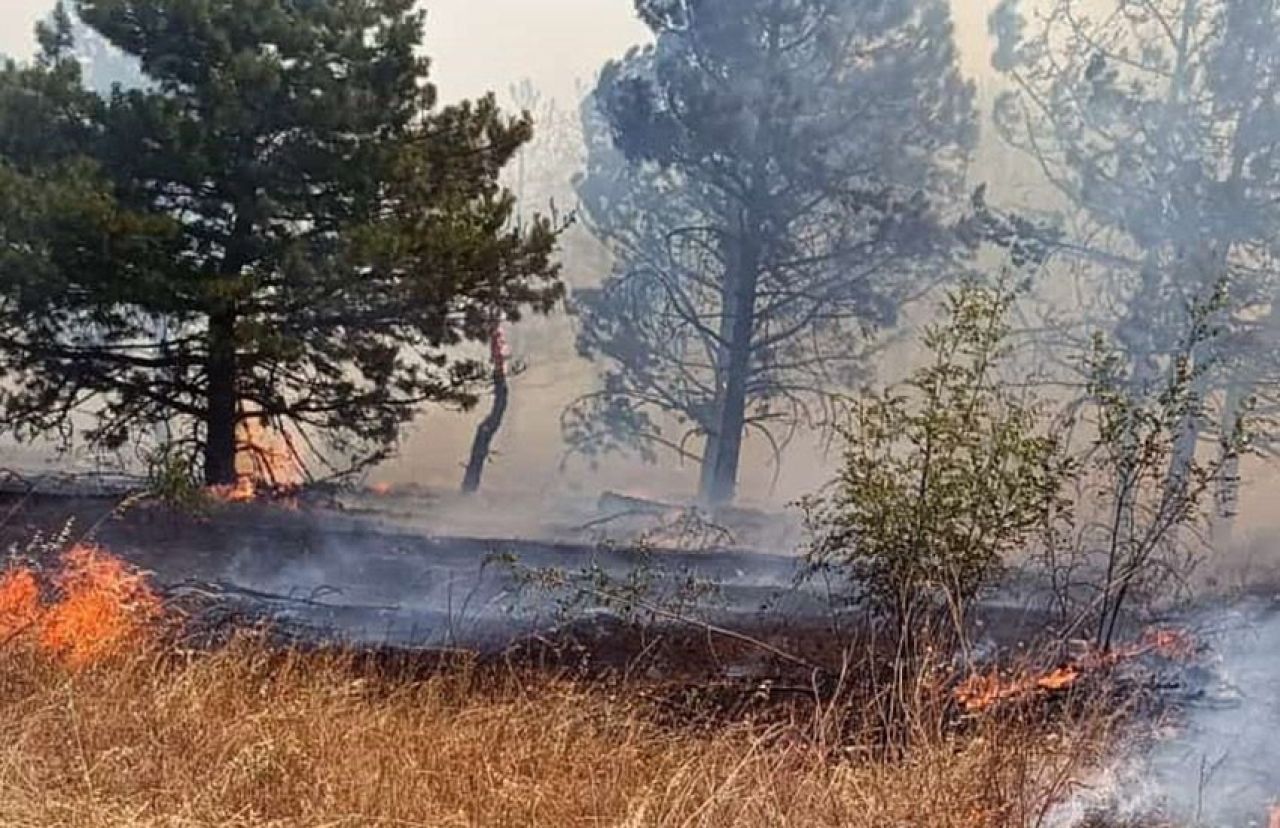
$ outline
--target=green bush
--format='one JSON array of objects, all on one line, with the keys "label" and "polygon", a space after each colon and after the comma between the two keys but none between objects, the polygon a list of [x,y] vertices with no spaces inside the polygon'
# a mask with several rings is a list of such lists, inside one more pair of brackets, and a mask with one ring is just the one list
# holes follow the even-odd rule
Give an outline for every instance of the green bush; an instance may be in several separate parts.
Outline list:
[{"label": "green bush", "polygon": [[930,614],[940,614],[962,635],[967,611],[975,596],[998,575],[1007,556],[1035,540],[1061,501],[1061,492],[1072,467],[1055,436],[1045,426],[1038,401],[1002,382],[999,371],[1009,356],[1010,333],[1007,320],[1015,294],[1004,281],[993,287],[970,281],[948,294],[943,322],[927,329],[923,339],[930,358],[903,386],[856,401],[846,430],[843,465],[836,480],[822,493],[803,502],[810,539],[807,554],[811,568],[836,568],[849,576],[858,594],[876,609],[892,618],[904,638]]},{"label": "green bush", "polygon": [[144,455],[147,471],[146,496],[178,510],[192,514],[202,514],[210,507],[208,492],[203,485],[196,458],[189,452],[182,451],[169,444],[163,444]]}]

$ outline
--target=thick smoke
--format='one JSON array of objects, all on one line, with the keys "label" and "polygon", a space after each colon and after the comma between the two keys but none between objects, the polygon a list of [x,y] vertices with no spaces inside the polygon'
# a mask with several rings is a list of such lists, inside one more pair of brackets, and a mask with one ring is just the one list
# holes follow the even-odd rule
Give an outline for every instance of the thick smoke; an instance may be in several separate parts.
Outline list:
[{"label": "thick smoke", "polygon": [[1136,821],[1165,818],[1200,828],[1233,828],[1267,824],[1268,809],[1280,803],[1280,767],[1276,763],[1280,715],[1280,601],[1275,596],[1251,599],[1230,608],[1202,612],[1188,624],[1203,629],[1210,654],[1202,665],[1185,668],[1168,677],[1174,688],[1167,696],[1177,705],[1151,745],[1145,742],[1098,772],[1076,796],[1053,813],[1048,825],[1061,828],[1089,825],[1089,819],[1100,814]]}]

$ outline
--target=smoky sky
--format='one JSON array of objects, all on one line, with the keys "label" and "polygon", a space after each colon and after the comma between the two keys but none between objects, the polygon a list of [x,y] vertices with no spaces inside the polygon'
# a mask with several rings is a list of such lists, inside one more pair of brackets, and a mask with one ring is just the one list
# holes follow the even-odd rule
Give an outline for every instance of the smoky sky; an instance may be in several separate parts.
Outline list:
[{"label": "smoky sky", "polygon": [[[577,81],[589,82],[604,61],[622,55],[628,47],[647,41],[647,32],[635,17],[631,0],[428,0],[423,4],[428,13],[427,48],[434,61],[434,77],[446,98],[470,97],[491,90],[502,95],[511,84],[526,78],[548,94],[563,101],[573,98]],[[33,27],[38,19],[49,12],[54,0],[0,0],[0,52],[17,57],[29,57],[34,47]],[[988,62],[985,19],[997,0],[953,0],[958,36],[965,53],[966,69],[973,75],[982,75]],[[1081,0],[1082,7],[1094,0]]]}]

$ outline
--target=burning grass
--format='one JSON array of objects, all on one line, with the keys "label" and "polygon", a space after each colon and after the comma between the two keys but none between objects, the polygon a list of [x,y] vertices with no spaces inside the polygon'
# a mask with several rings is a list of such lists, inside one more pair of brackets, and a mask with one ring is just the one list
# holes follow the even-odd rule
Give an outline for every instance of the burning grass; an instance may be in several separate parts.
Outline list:
[{"label": "burning grass", "polygon": [[1085,678],[1105,675],[1118,665],[1152,654],[1171,660],[1190,662],[1197,657],[1199,646],[1194,636],[1182,629],[1151,628],[1145,631],[1137,642],[1106,651],[1086,650],[1083,654],[1049,670],[1035,671],[1024,667],[1012,670],[995,670],[972,675],[954,689],[953,696],[964,709],[971,713],[987,710],[1002,703],[1024,701],[1041,694],[1057,693],[1074,688]]},{"label": "burning grass", "polygon": [[875,749],[875,736],[831,723],[863,720],[867,697],[794,705],[767,717],[734,716],[695,728],[657,706],[653,687],[638,679],[573,680],[554,670],[460,659],[430,666],[353,654],[281,651],[263,635],[241,634],[212,651],[189,651],[152,634],[160,606],[141,577],[98,548],[77,547],[51,578],[17,567],[0,578],[0,625],[10,630],[0,655],[0,824],[19,826],[371,826],[927,826],[964,828],[1035,825],[1108,744],[1114,719],[1097,705],[1068,703],[1049,717],[1006,706],[956,722],[945,690],[918,695],[909,749],[891,754]]},{"label": "burning grass", "polygon": [[161,615],[161,602],[142,575],[106,551],[89,544],[77,544],[63,553],[43,590],[38,573],[29,566],[14,565],[0,575],[0,644],[27,643],[71,667],[85,667],[145,638]]},{"label": "burning grass", "polygon": [[463,664],[416,681],[360,666],[351,656],[280,654],[253,640],[242,639],[218,652],[181,657],[151,648],[71,672],[39,651],[10,649],[0,660],[0,820],[4,825],[649,826],[1008,826],[1034,824],[1048,802],[1099,747],[1105,734],[1096,717],[1035,724],[1011,719],[984,719],[971,730],[921,742],[901,761],[875,760],[811,740],[805,722],[763,728],[744,722],[702,735],[660,725],[625,686],[608,689],[515,670],[494,670]]}]

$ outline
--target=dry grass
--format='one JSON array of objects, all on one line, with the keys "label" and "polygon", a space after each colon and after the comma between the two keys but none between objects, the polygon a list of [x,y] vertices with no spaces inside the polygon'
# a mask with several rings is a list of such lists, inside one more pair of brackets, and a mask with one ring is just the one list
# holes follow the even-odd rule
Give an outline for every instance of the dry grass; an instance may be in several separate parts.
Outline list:
[{"label": "dry grass", "polygon": [[903,760],[888,762],[815,747],[802,724],[792,727],[737,724],[698,734],[660,726],[629,689],[567,682],[535,674],[461,666],[416,681],[359,668],[343,657],[275,653],[250,640],[213,653],[178,657],[150,651],[74,671],[19,647],[0,651],[0,824],[8,826],[600,826],[798,826],[933,826],[1034,826],[1048,803],[1095,753],[1105,735],[1101,716],[1062,717],[1047,725],[994,717],[969,728],[924,740]]}]

